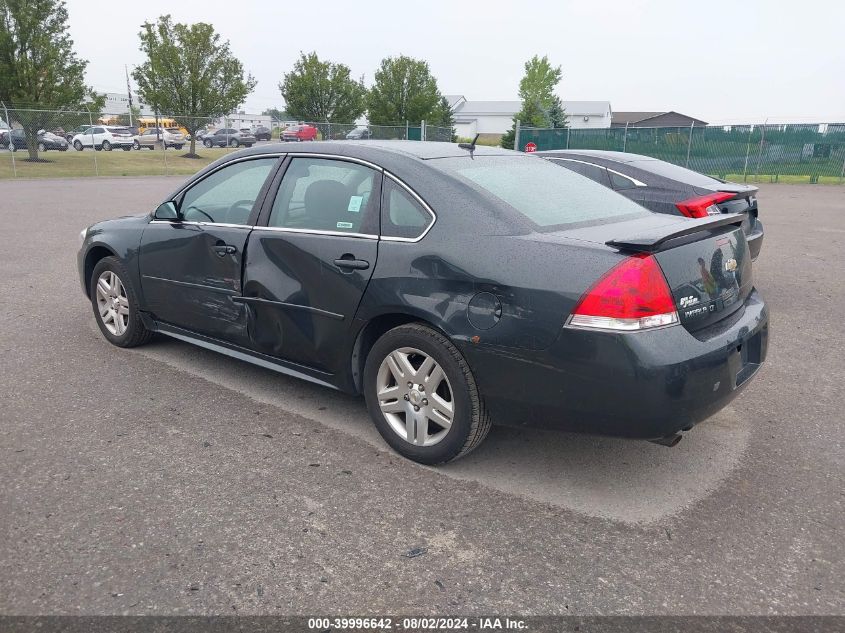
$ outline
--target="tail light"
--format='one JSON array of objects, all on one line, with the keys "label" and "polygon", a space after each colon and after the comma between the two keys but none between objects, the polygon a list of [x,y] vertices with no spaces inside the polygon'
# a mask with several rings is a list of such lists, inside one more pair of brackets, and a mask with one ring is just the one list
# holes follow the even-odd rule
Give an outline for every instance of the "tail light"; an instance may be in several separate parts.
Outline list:
[{"label": "tail light", "polygon": [[722,212],[716,205],[734,197],[735,193],[721,192],[715,192],[715,193],[693,198],[676,203],[676,206],[683,215],[692,218],[702,218],[711,215],[717,215]]},{"label": "tail light", "polygon": [[584,294],[573,311],[568,325],[572,327],[620,331],[636,331],[676,324],[679,320],[669,286],[655,258],[649,255],[639,254],[625,259],[609,271]]}]

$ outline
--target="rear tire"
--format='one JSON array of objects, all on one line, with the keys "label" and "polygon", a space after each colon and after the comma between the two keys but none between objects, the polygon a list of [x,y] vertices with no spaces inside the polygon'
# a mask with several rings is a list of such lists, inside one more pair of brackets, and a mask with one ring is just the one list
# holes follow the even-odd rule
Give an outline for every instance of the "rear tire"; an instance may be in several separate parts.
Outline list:
[{"label": "rear tire", "polygon": [[212,148],[213,146],[213,142],[210,140],[207,140],[203,141],[203,143],[206,148]]},{"label": "rear tire", "polygon": [[102,149],[105,151],[110,151],[112,150],[112,146],[110,142],[106,140],[107,141],[103,141],[102,145]]},{"label": "rear tire", "polygon": [[136,150],[140,150],[141,148],[139,141],[135,140],[132,147]]},{"label": "rear tire", "polygon": [[232,148],[236,148],[239,146],[239,142],[237,139],[233,139],[229,142],[229,146]]},{"label": "rear tire", "polygon": [[89,284],[89,292],[96,321],[104,337],[115,346],[128,348],[138,346],[148,342],[154,334],[145,327],[140,316],[137,294],[131,284],[129,276],[118,258],[111,256],[100,260],[94,268]]},{"label": "rear tire", "polygon": [[[438,464],[447,462],[465,455],[478,446],[489,432],[491,421],[469,366],[459,350],[441,333],[419,322],[395,327],[377,340],[367,356],[364,373],[364,394],[369,412],[379,432],[388,444],[404,457],[423,464]],[[446,427],[440,422],[451,417]]]}]

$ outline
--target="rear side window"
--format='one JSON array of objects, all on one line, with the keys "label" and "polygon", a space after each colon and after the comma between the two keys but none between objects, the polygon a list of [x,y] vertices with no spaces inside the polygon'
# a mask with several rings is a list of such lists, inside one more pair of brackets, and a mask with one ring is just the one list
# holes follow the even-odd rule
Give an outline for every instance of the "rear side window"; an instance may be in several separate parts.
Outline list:
[{"label": "rear side window", "polygon": [[468,157],[436,159],[430,161],[434,166],[458,177],[482,192],[491,194],[511,207],[534,224],[538,230],[554,230],[574,225],[602,223],[647,216],[650,212],[616,192],[585,177],[536,157],[522,156],[476,156],[473,160]]},{"label": "rear side window", "polygon": [[659,160],[647,159],[632,161],[627,164],[633,167],[673,180],[696,187],[707,188],[712,188],[716,187],[723,182],[714,178],[674,164]]},{"label": "rear side window", "polygon": [[634,181],[627,177],[612,171],[608,171],[611,183],[614,189],[619,190],[623,190],[635,188],[638,186]]},{"label": "rear side window", "polygon": [[382,198],[382,213],[381,232],[383,237],[394,237],[412,239],[419,238],[433,221],[431,214],[409,193],[402,187],[387,177],[383,185]]},{"label": "rear side window", "polygon": [[610,186],[610,182],[607,170],[603,167],[580,161],[561,159],[551,159],[553,163],[560,165],[589,178],[594,181],[605,186]]},{"label": "rear side window", "polygon": [[313,231],[377,234],[378,206],[380,176],[375,170],[360,164],[339,160],[303,157],[292,159],[286,171],[273,204],[268,226]]}]

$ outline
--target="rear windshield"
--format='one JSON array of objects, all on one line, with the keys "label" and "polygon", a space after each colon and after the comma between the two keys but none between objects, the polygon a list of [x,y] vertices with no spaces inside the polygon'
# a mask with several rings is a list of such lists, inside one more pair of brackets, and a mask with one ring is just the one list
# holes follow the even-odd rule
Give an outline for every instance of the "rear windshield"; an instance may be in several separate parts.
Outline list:
[{"label": "rear windshield", "polygon": [[434,166],[454,175],[475,187],[493,195],[512,207],[541,230],[553,230],[579,225],[595,224],[647,216],[650,212],[616,192],[574,172],[535,157],[503,156],[478,156],[474,158],[443,158],[430,161]]},{"label": "rear windshield", "polygon": [[673,180],[696,187],[707,188],[713,188],[724,182],[711,177],[674,164],[659,160],[644,159],[628,162],[627,164],[633,167]]}]

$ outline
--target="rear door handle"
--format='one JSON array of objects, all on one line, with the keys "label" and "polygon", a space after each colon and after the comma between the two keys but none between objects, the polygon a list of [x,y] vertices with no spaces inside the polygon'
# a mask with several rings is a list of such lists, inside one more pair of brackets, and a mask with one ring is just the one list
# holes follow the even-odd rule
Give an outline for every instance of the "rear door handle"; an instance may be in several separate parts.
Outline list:
[{"label": "rear door handle", "polygon": [[216,254],[221,257],[225,256],[227,254],[233,254],[237,252],[237,248],[235,246],[226,244],[216,244],[214,247]]},{"label": "rear door handle", "polygon": [[351,270],[364,270],[368,269],[370,265],[369,262],[365,260],[341,258],[334,260],[334,263],[337,267]]}]

